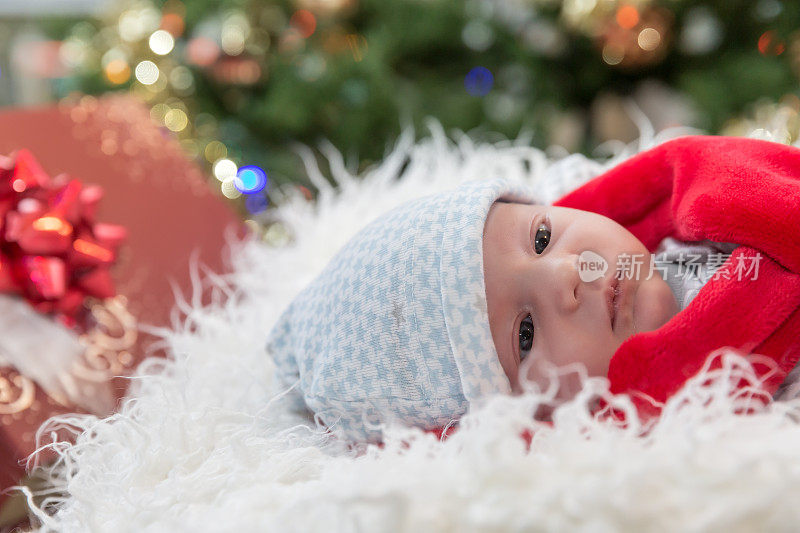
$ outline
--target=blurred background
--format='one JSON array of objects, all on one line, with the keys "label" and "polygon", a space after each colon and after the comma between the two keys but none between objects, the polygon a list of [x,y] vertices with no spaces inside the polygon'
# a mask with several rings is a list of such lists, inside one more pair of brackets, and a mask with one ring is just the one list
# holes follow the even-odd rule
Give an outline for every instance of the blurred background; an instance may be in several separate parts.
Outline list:
[{"label": "blurred background", "polygon": [[[276,185],[293,183],[310,196],[295,142],[318,148],[324,139],[341,151],[349,168],[355,172],[381,159],[404,126],[411,124],[423,132],[426,116],[435,118],[448,130],[455,128],[493,139],[529,135],[531,143],[552,153],[592,152],[609,140],[631,141],[640,135],[634,120],[641,112],[657,130],[682,124],[708,133],[738,135],[758,127],[781,125],[788,143],[797,139],[800,97],[800,1],[788,0],[166,0],[0,0],[0,105],[14,107],[90,100],[111,92],[127,92],[147,104],[153,119],[179,139],[187,157],[198,162],[207,174],[208,186],[227,198],[254,225],[265,219]],[[121,148],[110,143],[101,147],[110,154]]]}]

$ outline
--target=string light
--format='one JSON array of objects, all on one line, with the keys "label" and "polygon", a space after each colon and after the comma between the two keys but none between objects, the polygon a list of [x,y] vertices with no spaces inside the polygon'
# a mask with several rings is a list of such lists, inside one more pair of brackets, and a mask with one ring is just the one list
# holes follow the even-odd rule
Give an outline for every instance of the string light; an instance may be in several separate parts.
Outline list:
[{"label": "string light", "polygon": [[194,80],[191,72],[186,66],[178,66],[173,68],[169,76],[170,83],[177,91],[186,91],[192,88]]},{"label": "string light", "polygon": [[494,81],[493,75],[486,67],[478,66],[470,70],[465,77],[464,84],[468,93],[474,96],[485,96],[492,88]]},{"label": "string light", "polygon": [[211,65],[216,61],[220,54],[220,49],[216,42],[206,37],[198,37],[189,41],[186,51],[187,59],[192,64],[202,67],[206,67]]},{"label": "string light", "polygon": [[267,197],[263,194],[249,194],[245,199],[245,205],[248,210],[251,214],[257,214],[266,210],[268,205],[268,201]]},{"label": "string light", "polygon": [[208,142],[204,150],[204,155],[207,161],[211,162],[216,161],[223,159],[227,157],[227,149],[225,145],[219,141],[214,141]]},{"label": "string light", "polygon": [[177,132],[182,131],[188,124],[188,118],[185,112],[180,109],[171,109],[164,115],[164,123],[166,127],[172,131]]},{"label": "string light", "polygon": [[224,196],[230,199],[235,199],[241,196],[242,194],[235,186],[233,178],[227,178],[222,182],[221,187],[221,191]]},{"label": "string light", "polygon": [[627,29],[632,29],[639,23],[640,19],[639,13],[635,7],[630,5],[623,5],[618,10],[616,14],[616,20],[620,27]]},{"label": "string light", "polygon": [[168,32],[160,29],[154,32],[149,39],[149,45],[151,50],[158,55],[166,55],[173,50],[175,44],[173,36]]},{"label": "string light", "polygon": [[130,67],[126,61],[122,59],[113,59],[104,67],[104,74],[107,80],[111,83],[117,85],[123,84],[129,80],[131,75]]},{"label": "string light", "polygon": [[228,23],[223,28],[221,36],[221,45],[224,52],[231,56],[239,55],[244,51],[246,34],[244,30],[240,25],[236,24]]},{"label": "string light", "polygon": [[239,169],[234,180],[234,184],[239,191],[245,194],[253,194],[261,191],[267,186],[267,176],[265,171],[256,165],[247,165]]},{"label": "string light", "polygon": [[616,65],[622,62],[624,58],[624,48],[618,45],[610,44],[606,44],[602,50],[602,57],[603,61],[610,65]]},{"label": "string light", "polygon": [[165,13],[162,17],[160,27],[170,33],[171,35],[178,36],[182,35],[185,27],[184,19],[178,13]]},{"label": "string light", "polygon": [[773,30],[768,30],[761,35],[757,45],[759,52],[763,55],[770,55],[768,54],[779,55],[785,51],[785,44],[781,41],[775,38],[775,34]]},{"label": "string light", "polygon": [[367,49],[367,41],[363,36],[356,34],[348,34],[345,39],[355,61],[359,62],[362,60]]},{"label": "string light", "polygon": [[135,75],[137,80],[144,85],[152,85],[159,79],[159,70],[155,63],[148,60],[144,60],[137,65],[135,69]]},{"label": "string light", "polygon": [[231,159],[221,159],[215,163],[213,167],[213,174],[219,181],[223,182],[228,179],[233,180],[237,173],[238,169],[236,164]]},{"label": "string light", "polygon": [[646,51],[651,51],[656,49],[659,45],[661,41],[661,35],[655,28],[643,28],[639,34],[637,40],[638,43],[641,48]]},{"label": "string light", "polygon": [[51,216],[43,216],[33,221],[32,226],[34,230],[42,231],[55,232],[65,236],[71,234],[73,230],[72,226],[67,222],[59,217]]},{"label": "string light", "polygon": [[314,33],[317,24],[316,17],[309,10],[301,9],[295,12],[290,19],[290,25],[297,30],[301,37],[306,38],[310,37]]}]

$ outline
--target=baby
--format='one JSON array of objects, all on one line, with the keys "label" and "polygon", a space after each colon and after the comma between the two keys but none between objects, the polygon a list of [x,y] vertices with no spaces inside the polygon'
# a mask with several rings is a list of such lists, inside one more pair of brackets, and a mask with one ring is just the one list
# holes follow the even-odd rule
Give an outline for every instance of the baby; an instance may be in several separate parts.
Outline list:
[{"label": "baby", "polygon": [[[790,236],[800,199],[800,157],[795,149],[761,141],[707,137],[685,137],[645,152],[600,176],[550,206],[537,202],[531,192],[502,180],[466,183],[454,190],[408,202],[372,222],[347,243],[322,272],[288,307],[270,333],[266,349],[276,363],[276,383],[298,411],[309,413],[335,433],[351,441],[379,441],[382,423],[396,421],[429,429],[441,428],[464,414],[470,405],[489,395],[519,393],[528,383],[547,388],[548,369],[574,363],[584,366],[587,376],[609,377],[612,392],[641,392],[661,402],[701,367],[709,351],[722,345],[747,350],[758,347],[779,364],[771,382],[773,390],[800,356],[800,316],[777,327],[800,303],[800,257]],[[675,252],[683,248],[705,251],[703,278],[687,293],[687,284],[653,272],[653,251],[667,253],[667,264],[679,264]],[[756,243],[771,253],[761,281],[711,280],[717,270],[727,275],[733,259],[752,258]],[[753,216],[753,206],[763,202],[784,202],[786,210],[773,221]],[[725,299],[756,305],[769,318],[722,312]],[[576,373],[559,385],[559,397],[570,398],[580,384]],[[780,184],[788,175],[793,186],[773,197],[766,176]],[[787,300],[771,307],[764,299],[764,290],[785,292]],[[754,223],[771,223],[777,240],[752,229]],[[715,251],[736,251],[726,263],[709,261]],[[633,256],[645,270],[627,268]],[[777,170],[776,160],[798,165]]]},{"label": "baby", "polygon": [[[606,376],[611,357],[625,340],[634,334],[659,328],[678,312],[678,302],[662,276],[628,276],[621,267],[620,257],[640,257],[646,265],[654,260],[642,242],[615,221],[595,213],[569,208],[507,202],[500,200],[493,205],[487,217],[483,241],[485,284],[491,333],[498,356],[513,391],[520,391],[520,365],[527,361],[527,378],[546,388],[546,370],[549,365],[562,366],[575,362],[584,364],[589,376]],[[593,258],[606,268],[604,274],[593,280],[585,258]],[[562,383],[559,392],[562,396],[571,396],[579,382]]]}]

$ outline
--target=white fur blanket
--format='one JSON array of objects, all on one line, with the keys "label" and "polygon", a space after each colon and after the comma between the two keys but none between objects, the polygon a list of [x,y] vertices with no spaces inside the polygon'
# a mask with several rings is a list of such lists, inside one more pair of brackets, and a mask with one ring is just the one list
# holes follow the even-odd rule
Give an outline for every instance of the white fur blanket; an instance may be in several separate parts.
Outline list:
[{"label": "white fur blanket", "polygon": [[[374,532],[605,531],[792,531],[800,529],[800,403],[754,404],[754,414],[739,415],[748,395],[730,397],[728,383],[750,371],[740,358],[729,356],[710,384],[694,381],[667,405],[663,418],[647,432],[597,421],[587,416],[586,397],[605,391],[605,379],[587,380],[584,395],[556,411],[554,426],[535,426],[530,413],[548,394],[497,398],[465,417],[457,433],[443,442],[409,428],[389,428],[385,447],[352,450],[285,412],[269,387],[272,367],[263,349],[266,333],[283,308],[355,231],[372,218],[407,199],[453,187],[458,181],[503,176],[533,184],[551,201],[626,156],[664,140],[646,131],[638,147],[613,146],[616,157],[601,164],[576,155],[554,162],[523,140],[478,144],[465,135],[449,138],[434,125],[432,136],[417,142],[407,133],[381,164],[357,180],[334,150],[327,153],[339,187],[329,187],[308,157],[308,173],[321,191],[316,206],[305,201],[299,193],[286,192],[277,213],[294,237],[293,245],[277,248],[251,242],[234,244],[234,273],[223,279],[206,272],[195,281],[216,293],[216,304],[204,308],[194,296],[181,305],[182,318],[171,331],[162,331],[171,353],[169,360],[147,359],[132,379],[131,393],[117,414],[101,420],[92,416],[64,416],[50,421],[39,433],[42,445],[56,449],[61,459],[46,471],[53,490],[37,513],[43,531],[173,532],[180,531]],[[51,429],[72,428],[75,442],[50,442]],[[535,431],[529,451],[519,435],[525,427]],[[607,399],[624,409],[630,407],[625,397]]]}]

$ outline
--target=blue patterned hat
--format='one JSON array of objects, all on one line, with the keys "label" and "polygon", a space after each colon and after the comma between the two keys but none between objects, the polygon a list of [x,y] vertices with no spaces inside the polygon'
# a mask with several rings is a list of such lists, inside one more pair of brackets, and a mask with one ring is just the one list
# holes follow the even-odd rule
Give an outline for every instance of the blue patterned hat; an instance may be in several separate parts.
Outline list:
[{"label": "blue patterned hat", "polygon": [[275,376],[281,391],[291,388],[286,397],[299,409],[307,409],[336,434],[351,441],[373,441],[381,439],[380,424],[391,421],[427,428],[441,427],[464,414],[470,403],[488,394],[510,392],[510,386],[493,345],[487,313],[482,257],[484,224],[491,205],[499,198],[525,203],[534,202],[524,189],[501,180],[469,182],[456,189],[405,203],[370,223],[345,245],[320,274],[288,307],[269,335],[267,350],[276,362]]}]

